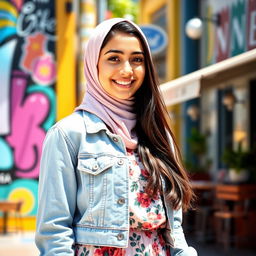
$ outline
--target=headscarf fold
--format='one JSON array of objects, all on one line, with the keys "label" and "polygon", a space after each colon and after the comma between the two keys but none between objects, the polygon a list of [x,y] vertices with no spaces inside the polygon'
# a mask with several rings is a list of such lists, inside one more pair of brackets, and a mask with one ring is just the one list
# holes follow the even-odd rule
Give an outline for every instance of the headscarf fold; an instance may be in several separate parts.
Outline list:
[{"label": "headscarf fold", "polygon": [[86,92],[82,102],[75,110],[84,110],[94,114],[100,118],[111,130],[122,138],[125,144],[126,148],[133,149],[137,148],[137,136],[133,128],[136,126],[136,115],[133,110],[135,100],[134,96],[126,100],[112,98],[111,95],[107,94],[99,82],[97,66],[102,43],[110,30],[116,24],[123,21],[131,23],[138,31],[144,39],[149,50],[149,48],[145,36],[139,27],[131,21],[120,18],[113,18],[100,23],[94,30],[86,45],[85,50],[84,69],[86,81]]}]

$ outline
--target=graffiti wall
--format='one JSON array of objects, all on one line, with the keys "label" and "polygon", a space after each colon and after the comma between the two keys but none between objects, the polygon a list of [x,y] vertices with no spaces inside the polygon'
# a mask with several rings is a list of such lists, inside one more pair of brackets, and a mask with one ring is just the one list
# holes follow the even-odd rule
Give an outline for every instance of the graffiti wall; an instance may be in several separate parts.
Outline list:
[{"label": "graffiti wall", "polygon": [[46,132],[55,121],[56,98],[55,89],[56,71],[55,48],[55,1],[47,0],[9,0],[11,1],[0,0],[0,86],[1,90],[0,95],[0,200],[5,199],[15,200],[22,199],[24,203],[22,209],[23,216],[35,216],[37,207],[37,194],[39,170],[39,162],[42,150],[42,145]]}]

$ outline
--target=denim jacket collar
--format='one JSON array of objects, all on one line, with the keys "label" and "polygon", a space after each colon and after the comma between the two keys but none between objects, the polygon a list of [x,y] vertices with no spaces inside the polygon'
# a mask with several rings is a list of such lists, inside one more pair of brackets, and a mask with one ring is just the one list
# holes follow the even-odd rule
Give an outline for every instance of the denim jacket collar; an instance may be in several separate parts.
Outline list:
[{"label": "denim jacket collar", "polygon": [[82,111],[82,113],[86,130],[89,133],[97,133],[102,130],[108,131],[108,129],[105,123],[97,116],[93,114],[86,111]]}]

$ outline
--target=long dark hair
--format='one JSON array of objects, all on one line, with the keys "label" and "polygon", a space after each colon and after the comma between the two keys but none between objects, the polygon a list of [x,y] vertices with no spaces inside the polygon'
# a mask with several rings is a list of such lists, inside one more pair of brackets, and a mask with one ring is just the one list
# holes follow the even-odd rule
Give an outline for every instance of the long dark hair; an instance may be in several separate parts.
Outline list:
[{"label": "long dark hair", "polygon": [[182,164],[181,155],[173,134],[168,124],[167,119],[168,116],[166,108],[160,94],[158,81],[151,56],[146,43],[140,32],[128,21],[123,21],[114,25],[104,40],[101,48],[103,48],[110,39],[118,32],[130,34],[139,39],[143,47],[145,56],[145,69],[146,67],[145,77],[142,85],[135,95],[135,110],[137,117],[136,130],[138,138],[138,153],[144,166],[150,173],[146,191],[152,198],[158,191],[162,192],[162,178],[165,182],[166,189],[163,192],[168,202],[172,205],[174,209],[178,209],[181,205],[185,211],[190,207],[194,195],[186,172]]}]

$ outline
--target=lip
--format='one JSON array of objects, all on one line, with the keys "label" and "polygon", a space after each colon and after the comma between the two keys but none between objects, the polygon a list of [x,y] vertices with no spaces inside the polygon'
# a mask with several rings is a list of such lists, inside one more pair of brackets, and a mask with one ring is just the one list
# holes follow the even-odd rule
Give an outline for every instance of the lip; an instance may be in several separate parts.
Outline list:
[{"label": "lip", "polygon": [[113,78],[112,82],[114,82],[114,84],[120,87],[124,88],[128,88],[132,86],[135,81],[136,80],[130,80],[126,81],[122,80],[114,80]]}]

